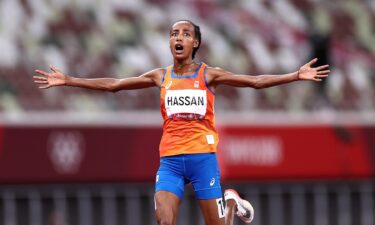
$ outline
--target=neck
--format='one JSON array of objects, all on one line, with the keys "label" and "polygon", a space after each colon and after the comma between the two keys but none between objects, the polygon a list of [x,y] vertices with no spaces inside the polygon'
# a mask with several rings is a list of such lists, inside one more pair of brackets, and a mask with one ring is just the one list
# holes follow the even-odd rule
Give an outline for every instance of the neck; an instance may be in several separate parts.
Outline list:
[{"label": "neck", "polygon": [[195,62],[190,58],[191,59],[187,59],[182,61],[174,60],[174,69],[175,73],[181,73],[186,72],[190,70],[191,70],[191,66],[195,64]]},{"label": "neck", "polygon": [[176,68],[180,68],[185,67],[194,63],[194,61],[190,58],[191,59],[181,60],[176,60],[175,58],[174,63],[174,67]]}]

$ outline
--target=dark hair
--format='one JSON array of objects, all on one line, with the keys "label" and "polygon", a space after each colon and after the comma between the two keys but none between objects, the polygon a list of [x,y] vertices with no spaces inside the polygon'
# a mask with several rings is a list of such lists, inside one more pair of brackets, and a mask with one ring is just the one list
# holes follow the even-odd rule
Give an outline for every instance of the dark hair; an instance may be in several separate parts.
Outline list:
[{"label": "dark hair", "polygon": [[192,59],[196,58],[195,57],[195,55],[199,48],[201,44],[201,34],[200,27],[191,21],[189,20],[179,20],[174,23],[181,22],[187,22],[191,24],[194,28],[194,31],[195,37],[198,41],[198,46],[193,49],[192,55]]}]

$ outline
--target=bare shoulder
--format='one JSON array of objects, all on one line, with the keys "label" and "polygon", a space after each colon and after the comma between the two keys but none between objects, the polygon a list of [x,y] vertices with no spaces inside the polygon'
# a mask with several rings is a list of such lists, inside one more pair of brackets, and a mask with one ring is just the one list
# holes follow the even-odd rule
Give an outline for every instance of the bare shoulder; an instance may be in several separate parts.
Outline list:
[{"label": "bare shoulder", "polygon": [[220,77],[231,75],[233,75],[232,73],[225,70],[219,67],[207,67],[206,74],[207,81],[208,83],[213,85],[217,85],[216,81],[220,80]]},{"label": "bare shoulder", "polygon": [[165,73],[165,69],[163,68],[156,68],[158,69],[154,69],[147,72],[141,75],[142,76],[144,76],[152,78],[158,78],[158,77],[162,78],[163,74]]},{"label": "bare shoulder", "polygon": [[162,85],[161,84],[162,79],[165,72],[165,68],[158,68],[149,71],[139,76],[145,78],[152,79],[155,83],[158,86]]}]

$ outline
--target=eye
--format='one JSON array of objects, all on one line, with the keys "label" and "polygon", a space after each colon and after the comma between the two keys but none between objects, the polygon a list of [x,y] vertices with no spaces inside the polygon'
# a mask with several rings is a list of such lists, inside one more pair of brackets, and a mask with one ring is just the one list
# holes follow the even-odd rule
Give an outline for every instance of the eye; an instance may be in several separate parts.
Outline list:
[{"label": "eye", "polygon": [[172,37],[176,37],[177,36],[177,32],[173,32],[169,35]]},{"label": "eye", "polygon": [[184,33],[185,38],[186,37],[190,37],[191,36],[190,33]]}]

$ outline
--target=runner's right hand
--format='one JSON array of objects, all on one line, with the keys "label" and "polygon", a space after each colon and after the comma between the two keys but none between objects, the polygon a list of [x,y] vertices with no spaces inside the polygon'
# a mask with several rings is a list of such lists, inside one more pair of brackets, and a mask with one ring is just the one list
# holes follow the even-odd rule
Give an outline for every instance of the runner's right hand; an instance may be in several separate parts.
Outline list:
[{"label": "runner's right hand", "polygon": [[48,73],[44,71],[39,70],[35,70],[35,72],[39,75],[37,76],[33,76],[34,82],[40,85],[39,88],[44,89],[46,89],[55,86],[61,86],[66,84],[68,77],[61,71],[55,67],[54,66],[50,66],[50,68],[52,72],[50,73]]}]

